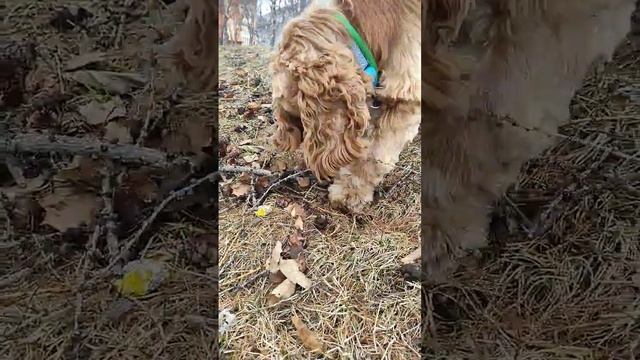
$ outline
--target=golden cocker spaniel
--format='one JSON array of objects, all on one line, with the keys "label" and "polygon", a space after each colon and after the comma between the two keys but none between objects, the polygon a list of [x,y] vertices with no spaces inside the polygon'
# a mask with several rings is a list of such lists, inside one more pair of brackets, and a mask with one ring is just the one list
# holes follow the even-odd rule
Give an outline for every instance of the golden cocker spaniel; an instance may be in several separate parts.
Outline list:
[{"label": "golden cocker spaniel", "polygon": [[559,126],[568,122],[571,99],[589,70],[603,60],[608,60],[629,31],[635,0],[427,0],[426,5],[426,23],[427,41],[424,45],[426,90],[423,153],[423,265],[427,278],[438,281],[455,267],[455,259],[466,250],[486,245],[491,206],[516,179],[523,164],[553,144],[554,137],[545,134],[556,134]]},{"label": "golden cocker spaniel", "polygon": [[[273,108],[278,127],[273,141],[280,150],[291,151],[301,148],[307,165],[319,180],[334,180],[329,189],[329,200],[357,212],[372,200],[375,187],[395,165],[403,148],[417,135],[420,121],[421,81],[420,75],[421,55],[420,0],[393,1],[381,0],[335,0],[330,1],[315,1],[299,16],[291,20],[284,28],[271,68],[273,76]],[[364,43],[373,58],[366,62],[366,51],[359,46]],[[378,65],[374,71],[365,65]],[[356,30],[356,35],[349,31],[349,26]],[[359,43],[355,40],[359,35],[363,41]]]}]

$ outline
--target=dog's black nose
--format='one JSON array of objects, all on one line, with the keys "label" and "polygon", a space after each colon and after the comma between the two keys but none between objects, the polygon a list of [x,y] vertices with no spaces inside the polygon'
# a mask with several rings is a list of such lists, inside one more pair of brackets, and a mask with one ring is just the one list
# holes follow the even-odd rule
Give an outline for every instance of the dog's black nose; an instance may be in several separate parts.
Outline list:
[{"label": "dog's black nose", "polygon": [[376,109],[380,108],[382,106],[382,102],[377,99],[374,98],[371,105],[371,108]]}]

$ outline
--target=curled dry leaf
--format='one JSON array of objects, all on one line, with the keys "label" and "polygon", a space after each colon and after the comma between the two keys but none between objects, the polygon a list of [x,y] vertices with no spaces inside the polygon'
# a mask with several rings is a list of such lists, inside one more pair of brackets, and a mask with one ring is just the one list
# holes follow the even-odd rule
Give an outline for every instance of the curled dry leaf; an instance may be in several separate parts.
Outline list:
[{"label": "curled dry leaf", "polygon": [[290,203],[285,209],[291,216],[295,218],[298,217],[303,217],[305,216],[305,212],[304,208],[300,205],[295,203]]},{"label": "curled dry leaf", "polygon": [[293,259],[284,259],[280,261],[279,266],[280,271],[290,280],[299,285],[305,289],[309,289],[311,287],[312,283],[310,279],[306,277],[306,275],[300,271],[299,265],[297,261]]},{"label": "curled dry leaf", "polygon": [[268,268],[271,273],[275,273],[279,271],[279,263],[281,259],[282,247],[282,243],[281,241],[277,241],[272,251],[272,253],[268,263]]},{"label": "curled dry leaf", "polygon": [[231,185],[232,194],[237,197],[242,197],[248,195],[251,190],[251,186],[249,184],[237,183],[236,183]]},{"label": "curled dry leaf", "polygon": [[310,185],[310,179],[307,177],[297,177],[296,180],[298,184],[301,188],[308,188]]},{"label": "curled dry leaf", "polygon": [[297,331],[299,337],[306,348],[313,353],[320,353],[324,352],[324,344],[318,337],[315,333],[308,329],[308,328],[297,315],[292,315],[292,322]]},{"label": "curled dry leaf", "polygon": [[304,230],[304,223],[302,219],[302,217],[298,217],[295,222],[294,225],[296,228],[300,230]]},{"label": "curled dry leaf", "polygon": [[279,302],[287,299],[291,297],[295,292],[295,288],[296,284],[290,280],[285,278],[276,288],[274,288],[267,298],[268,305],[274,305]]},{"label": "curled dry leaf", "polygon": [[400,260],[402,264],[408,264],[412,263],[421,258],[421,248],[418,248]]}]

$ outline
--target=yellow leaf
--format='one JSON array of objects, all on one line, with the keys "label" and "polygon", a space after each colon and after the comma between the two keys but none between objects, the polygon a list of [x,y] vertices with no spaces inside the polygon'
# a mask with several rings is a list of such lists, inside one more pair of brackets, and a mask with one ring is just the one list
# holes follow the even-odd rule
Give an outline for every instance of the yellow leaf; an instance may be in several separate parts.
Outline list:
[{"label": "yellow leaf", "polygon": [[121,279],[114,282],[114,284],[122,296],[143,296],[157,288],[167,275],[162,263],[147,259],[137,261],[133,261],[126,265],[124,269],[124,275]]},{"label": "yellow leaf", "polygon": [[148,290],[148,286],[151,280],[152,276],[152,272],[148,270],[141,270],[137,269],[125,274],[121,280],[119,280],[117,286],[120,293],[125,296],[142,296],[146,294]]},{"label": "yellow leaf", "polygon": [[259,206],[255,213],[255,215],[262,218],[263,217],[267,216],[272,210],[271,206],[265,205]]}]

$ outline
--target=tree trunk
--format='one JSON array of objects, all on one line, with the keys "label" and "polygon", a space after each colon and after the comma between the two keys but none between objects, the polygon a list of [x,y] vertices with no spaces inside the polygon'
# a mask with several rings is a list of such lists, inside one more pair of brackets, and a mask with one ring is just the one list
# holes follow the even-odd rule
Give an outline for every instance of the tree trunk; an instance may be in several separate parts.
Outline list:
[{"label": "tree trunk", "polygon": [[276,18],[277,0],[271,0],[271,19],[272,31],[271,46],[273,47],[275,46],[275,42],[277,30],[276,25],[277,23]]},{"label": "tree trunk", "polygon": [[227,12],[227,1],[225,0],[223,2],[222,0],[222,5],[219,9],[219,26],[218,30],[219,34],[219,44],[223,44],[225,43],[225,39],[227,18],[226,14]]}]

